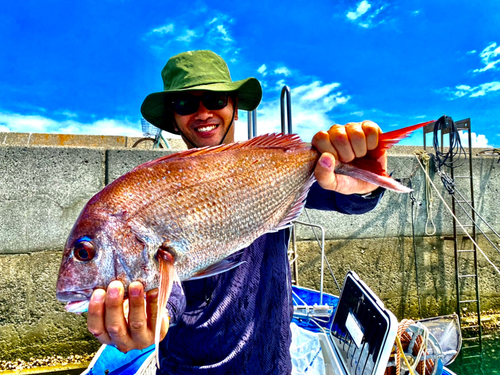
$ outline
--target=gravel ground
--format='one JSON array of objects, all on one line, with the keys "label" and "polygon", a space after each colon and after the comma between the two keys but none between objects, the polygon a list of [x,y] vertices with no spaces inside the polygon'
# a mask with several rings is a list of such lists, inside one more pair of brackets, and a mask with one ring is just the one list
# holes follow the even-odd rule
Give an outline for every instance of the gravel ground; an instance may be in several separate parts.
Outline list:
[{"label": "gravel ground", "polygon": [[[88,366],[93,357],[95,353],[91,354],[79,355],[73,355],[66,357],[57,356],[53,356],[42,358],[32,358],[28,361],[19,360],[15,361],[4,361],[0,360],[0,371],[18,371],[37,368],[42,367],[63,367],[72,364],[80,364],[84,367]],[[48,368],[47,371],[51,371]]]}]

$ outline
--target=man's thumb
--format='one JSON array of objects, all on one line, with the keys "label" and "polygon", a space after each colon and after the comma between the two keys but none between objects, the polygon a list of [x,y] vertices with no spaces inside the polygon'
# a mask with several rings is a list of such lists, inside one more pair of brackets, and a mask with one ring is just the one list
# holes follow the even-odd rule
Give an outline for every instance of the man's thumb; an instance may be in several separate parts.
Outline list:
[{"label": "man's thumb", "polygon": [[320,157],[318,161],[317,165],[315,169],[315,177],[321,187],[325,189],[331,190],[335,190],[337,184],[336,177],[334,173],[335,163],[335,158],[332,154],[324,152]]}]

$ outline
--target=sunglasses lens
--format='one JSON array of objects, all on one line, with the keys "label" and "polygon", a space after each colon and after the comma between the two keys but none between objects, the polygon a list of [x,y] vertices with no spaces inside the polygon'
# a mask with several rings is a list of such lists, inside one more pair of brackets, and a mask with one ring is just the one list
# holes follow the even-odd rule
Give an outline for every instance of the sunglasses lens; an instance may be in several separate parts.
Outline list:
[{"label": "sunglasses lens", "polygon": [[214,93],[209,93],[203,97],[203,103],[206,108],[210,110],[218,110],[223,108],[227,105],[228,99],[228,95],[227,93],[223,93],[213,92]]},{"label": "sunglasses lens", "polygon": [[175,112],[179,114],[180,115],[188,115],[194,113],[198,110],[199,104],[199,98],[192,96],[185,96],[187,97],[183,97],[176,99],[175,99],[173,103]]},{"label": "sunglasses lens", "polygon": [[173,108],[176,113],[180,115],[187,115],[195,113],[199,107],[199,102],[202,101],[204,106],[209,110],[219,110],[227,106],[228,100],[228,93],[209,92],[202,96],[194,96],[192,95],[180,97],[173,101]]}]

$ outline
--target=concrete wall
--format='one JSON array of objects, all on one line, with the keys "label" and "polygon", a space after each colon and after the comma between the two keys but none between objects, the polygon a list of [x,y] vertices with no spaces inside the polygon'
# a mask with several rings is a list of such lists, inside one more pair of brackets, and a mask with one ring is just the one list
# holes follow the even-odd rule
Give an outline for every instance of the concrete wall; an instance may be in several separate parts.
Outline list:
[{"label": "concrete wall", "polygon": [[[0,360],[40,356],[77,354],[96,350],[99,344],[86,330],[85,317],[67,313],[55,297],[55,285],[62,249],[67,236],[81,209],[88,200],[108,183],[140,163],[161,156],[163,152],[120,148],[44,147],[2,146],[0,153]],[[432,236],[425,235],[426,212],[425,205],[414,205],[414,219],[416,242],[416,256],[412,248],[411,196],[387,192],[381,203],[374,211],[362,216],[348,216],[337,213],[310,211],[300,219],[320,224],[326,228],[327,255],[339,284],[349,269],[356,271],[381,297],[399,317],[418,316],[418,295],[425,316],[449,313],[455,309],[455,293],[453,243],[442,238],[452,234],[451,218],[438,198],[434,198],[433,218],[438,232]],[[500,188],[499,164],[493,159],[474,158],[474,186],[478,211],[496,231],[500,233],[500,220],[497,214]],[[319,288],[319,252],[309,227],[299,227],[297,231],[299,240],[298,248],[301,285]],[[397,179],[413,175],[416,200],[424,201],[424,180],[415,158],[408,155],[391,155],[388,164]],[[483,298],[483,308],[500,307],[500,299],[497,293],[500,278],[480,256],[481,291]],[[481,245],[496,263],[500,265],[500,256],[482,240]],[[327,290],[337,293],[333,279],[328,274],[325,278]],[[432,178],[443,192],[438,176]],[[469,191],[463,185],[465,181],[460,181],[460,190]]]}]

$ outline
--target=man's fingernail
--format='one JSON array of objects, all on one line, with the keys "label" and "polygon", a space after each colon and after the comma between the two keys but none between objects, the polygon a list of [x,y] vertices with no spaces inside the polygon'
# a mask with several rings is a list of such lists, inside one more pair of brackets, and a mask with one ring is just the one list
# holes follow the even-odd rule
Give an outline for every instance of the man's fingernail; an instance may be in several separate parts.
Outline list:
[{"label": "man's fingernail", "polygon": [[138,297],[140,295],[140,291],[141,291],[139,287],[130,287],[129,290],[130,295],[134,297]]},{"label": "man's fingernail", "polygon": [[110,297],[114,297],[113,298],[118,296],[119,294],[119,289],[115,287],[109,287],[107,292]]},{"label": "man's fingernail", "polygon": [[148,294],[150,298],[157,298],[158,296],[158,290],[156,289],[153,290],[148,293]]},{"label": "man's fingernail", "polygon": [[95,291],[94,292],[92,296],[92,300],[97,303],[99,303],[103,301],[104,299],[104,291],[99,289]]},{"label": "man's fingernail", "polygon": [[331,158],[325,155],[322,155],[319,160],[320,165],[325,168],[330,169],[332,168],[332,163]]}]

